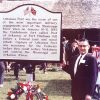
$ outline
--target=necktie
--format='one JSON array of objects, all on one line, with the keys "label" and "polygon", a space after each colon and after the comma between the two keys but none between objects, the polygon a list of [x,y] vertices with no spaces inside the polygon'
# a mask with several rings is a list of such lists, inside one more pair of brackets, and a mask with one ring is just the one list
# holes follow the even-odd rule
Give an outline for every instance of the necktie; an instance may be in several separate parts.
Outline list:
[{"label": "necktie", "polygon": [[77,66],[79,66],[80,61],[82,57],[82,55],[81,55],[78,61]]},{"label": "necktie", "polygon": [[79,63],[82,57],[82,55],[78,57],[75,64],[74,69],[74,75],[75,75],[79,66]]}]

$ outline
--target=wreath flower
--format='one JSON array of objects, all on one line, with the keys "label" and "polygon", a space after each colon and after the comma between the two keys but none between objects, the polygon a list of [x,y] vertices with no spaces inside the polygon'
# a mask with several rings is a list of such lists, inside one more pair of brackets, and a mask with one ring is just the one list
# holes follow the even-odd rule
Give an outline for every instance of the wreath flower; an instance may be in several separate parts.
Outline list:
[{"label": "wreath flower", "polygon": [[39,85],[32,85],[28,82],[29,83],[24,83],[18,82],[16,88],[11,88],[7,95],[8,95],[7,100],[18,100],[20,96],[21,96],[24,92],[26,96],[26,100],[33,100],[35,96],[37,99],[38,100],[48,100],[48,96],[40,89]]}]

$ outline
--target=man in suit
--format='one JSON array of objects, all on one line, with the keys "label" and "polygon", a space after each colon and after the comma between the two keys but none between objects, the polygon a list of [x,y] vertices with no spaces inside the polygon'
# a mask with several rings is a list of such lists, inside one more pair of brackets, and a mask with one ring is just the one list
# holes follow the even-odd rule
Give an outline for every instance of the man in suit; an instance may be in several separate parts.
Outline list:
[{"label": "man in suit", "polygon": [[80,54],[74,57],[73,58],[71,63],[69,67],[67,67],[67,71],[71,76],[72,81],[71,83],[72,87],[71,91],[72,97],[73,100],[92,100],[92,96],[94,91],[97,78],[98,69],[97,66],[97,62],[95,58],[90,54],[89,55],[88,51],[90,47],[88,40],[84,39],[79,41],[79,46],[78,46]]},{"label": "man in suit", "polygon": [[35,81],[35,73],[36,63],[34,62],[27,62],[23,63],[26,64],[24,66],[26,70],[26,81],[29,82]]},{"label": "man in suit", "polygon": [[16,62],[13,63],[14,71],[14,75],[16,80],[20,79],[19,78],[18,75],[19,77],[19,70],[20,72],[21,64],[20,63],[16,61]]},{"label": "man in suit", "polygon": [[69,65],[69,64],[72,60],[72,59],[75,55],[79,54],[78,43],[78,42],[74,40],[71,44],[71,46],[67,49],[66,50],[66,54],[67,58],[66,56],[67,59],[66,64]]},{"label": "man in suit", "polygon": [[4,76],[5,66],[5,62],[2,60],[0,60],[0,88],[3,87],[4,80]]}]

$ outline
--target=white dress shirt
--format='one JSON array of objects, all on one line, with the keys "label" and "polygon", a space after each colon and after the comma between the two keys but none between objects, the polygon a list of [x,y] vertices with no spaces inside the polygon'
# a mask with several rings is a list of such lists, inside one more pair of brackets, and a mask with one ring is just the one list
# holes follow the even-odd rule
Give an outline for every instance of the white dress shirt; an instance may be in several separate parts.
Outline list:
[{"label": "white dress shirt", "polygon": [[[80,54],[76,60],[74,68],[74,76],[76,74],[77,70],[77,66],[80,65],[81,62],[85,63],[84,60],[83,60],[86,54],[82,55]],[[80,59],[80,57],[81,57],[81,58]],[[80,60],[80,61],[79,62],[79,60]]]}]

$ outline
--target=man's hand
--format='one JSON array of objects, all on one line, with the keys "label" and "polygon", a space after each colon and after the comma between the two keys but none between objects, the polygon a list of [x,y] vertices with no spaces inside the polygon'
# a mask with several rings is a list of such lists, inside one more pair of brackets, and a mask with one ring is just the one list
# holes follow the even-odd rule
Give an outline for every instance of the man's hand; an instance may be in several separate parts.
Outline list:
[{"label": "man's hand", "polygon": [[63,68],[67,65],[65,63],[60,63],[61,68]]},{"label": "man's hand", "polygon": [[92,100],[92,97],[90,95],[86,95],[85,100]]}]

